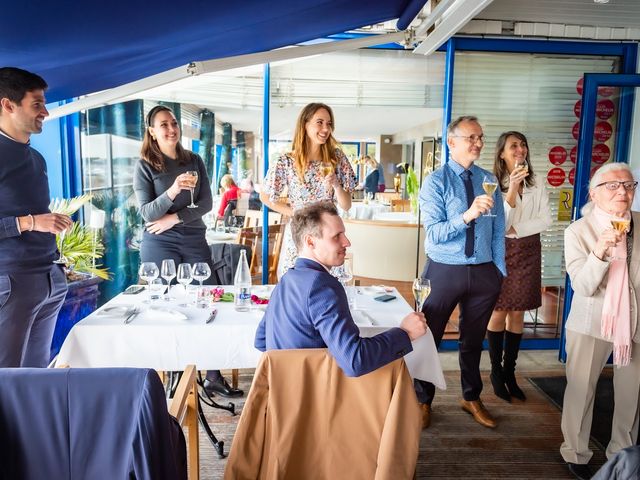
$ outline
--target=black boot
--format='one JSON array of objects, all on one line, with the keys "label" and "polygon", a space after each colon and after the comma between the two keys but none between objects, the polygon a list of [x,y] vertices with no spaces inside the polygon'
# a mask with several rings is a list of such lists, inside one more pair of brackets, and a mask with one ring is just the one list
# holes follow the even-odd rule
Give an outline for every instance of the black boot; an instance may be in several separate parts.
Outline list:
[{"label": "black boot", "polygon": [[487,338],[491,363],[491,371],[490,378],[495,395],[509,403],[511,400],[510,395],[505,385],[505,379],[502,364],[503,345],[504,335],[504,331],[496,332],[487,330],[486,336]]},{"label": "black boot", "polygon": [[518,356],[522,334],[517,334],[512,332],[506,331],[505,335],[504,354],[504,372],[506,385],[511,396],[523,401],[527,399],[524,393],[516,383],[515,372],[516,361]]}]

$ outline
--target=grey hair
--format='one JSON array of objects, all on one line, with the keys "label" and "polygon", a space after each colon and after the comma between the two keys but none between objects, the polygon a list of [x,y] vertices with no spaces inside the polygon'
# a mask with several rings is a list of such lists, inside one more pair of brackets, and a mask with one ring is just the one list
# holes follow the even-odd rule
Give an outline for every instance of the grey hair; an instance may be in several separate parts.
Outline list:
[{"label": "grey hair", "polygon": [[[620,162],[611,162],[604,165],[597,170],[591,179],[589,183],[589,192],[596,188],[596,186],[600,184],[603,175],[609,172],[618,171],[627,171],[634,179],[632,171],[628,164]],[[594,206],[593,202],[590,200],[581,208],[581,213],[583,216],[588,214],[593,210]]]},{"label": "grey hair", "polygon": [[456,132],[459,125],[464,122],[474,122],[479,124],[479,119],[475,116],[468,115],[466,116],[460,116],[450,122],[447,128],[447,137],[454,136]]}]

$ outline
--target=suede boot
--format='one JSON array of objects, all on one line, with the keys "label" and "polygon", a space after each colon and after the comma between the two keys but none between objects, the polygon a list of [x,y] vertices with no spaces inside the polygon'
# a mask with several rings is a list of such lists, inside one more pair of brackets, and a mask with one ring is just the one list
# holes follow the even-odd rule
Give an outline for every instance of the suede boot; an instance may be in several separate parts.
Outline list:
[{"label": "suede boot", "polygon": [[502,366],[502,362],[504,335],[505,331],[495,332],[487,330],[486,337],[488,342],[491,365],[491,371],[490,378],[495,395],[508,402],[512,400],[505,384],[505,378]]},{"label": "suede boot", "polygon": [[527,399],[524,393],[516,383],[515,372],[515,368],[521,341],[522,335],[507,331],[505,332],[504,355],[504,377],[507,388],[511,396],[523,401]]}]

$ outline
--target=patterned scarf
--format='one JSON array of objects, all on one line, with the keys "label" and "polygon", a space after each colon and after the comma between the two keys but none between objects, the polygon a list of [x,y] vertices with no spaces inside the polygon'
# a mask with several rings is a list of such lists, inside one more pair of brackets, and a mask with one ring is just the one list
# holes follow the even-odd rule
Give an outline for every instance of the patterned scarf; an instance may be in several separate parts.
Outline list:
[{"label": "patterned scarf", "polygon": [[[608,280],[604,300],[601,324],[601,334],[604,339],[613,342],[614,364],[620,367],[629,365],[631,357],[631,329],[630,300],[627,255],[627,237],[625,233],[618,244],[611,248],[613,254],[610,263],[608,274]],[[616,218],[596,206],[593,213],[599,227],[603,230],[611,227],[611,220]],[[623,218],[630,220],[631,215],[628,211]]]}]

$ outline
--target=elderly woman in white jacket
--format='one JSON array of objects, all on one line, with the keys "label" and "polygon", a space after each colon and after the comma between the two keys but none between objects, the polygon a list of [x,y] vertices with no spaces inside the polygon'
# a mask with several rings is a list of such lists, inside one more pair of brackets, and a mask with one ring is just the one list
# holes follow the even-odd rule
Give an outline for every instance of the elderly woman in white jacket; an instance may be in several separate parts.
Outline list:
[{"label": "elderly woman in white jacket", "polygon": [[525,401],[525,395],[516,383],[515,368],[521,341],[524,323],[524,312],[541,307],[541,247],[540,234],[552,224],[547,195],[543,182],[537,181],[532,168],[527,139],[521,132],[509,131],[501,134],[496,144],[494,164],[493,169],[502,190],[506,220],[505,240],[507,273],[487,329],[487,338],[491,363],[491,373],[490,378],[495,394],[506,401],[511,401],[512,397]]},{"label": "elderly woman in white jacket", "polygon": [[567,361],[566,366],[567,386],[564,397],[561,425],[564,439],[560,451],[570,470],[578,478],[591,478],[588,463],[592,455],[588,445],[593,413],[595,386],[602,370],[612,352],[614,363],[614,411],[611,439],[605,452],[609,458],[622,449],[636,444],[638,433],[638,407],[640,392],[640,340],[637,329],[640,278],[640,214],[630,211],[637,184],[627,164],[611,163],[600,168],[592,178],[589,189],[590,201],[582,210],[583,216],[565,230],[565,250],[566,266],[574,292],[566,328]]}]

